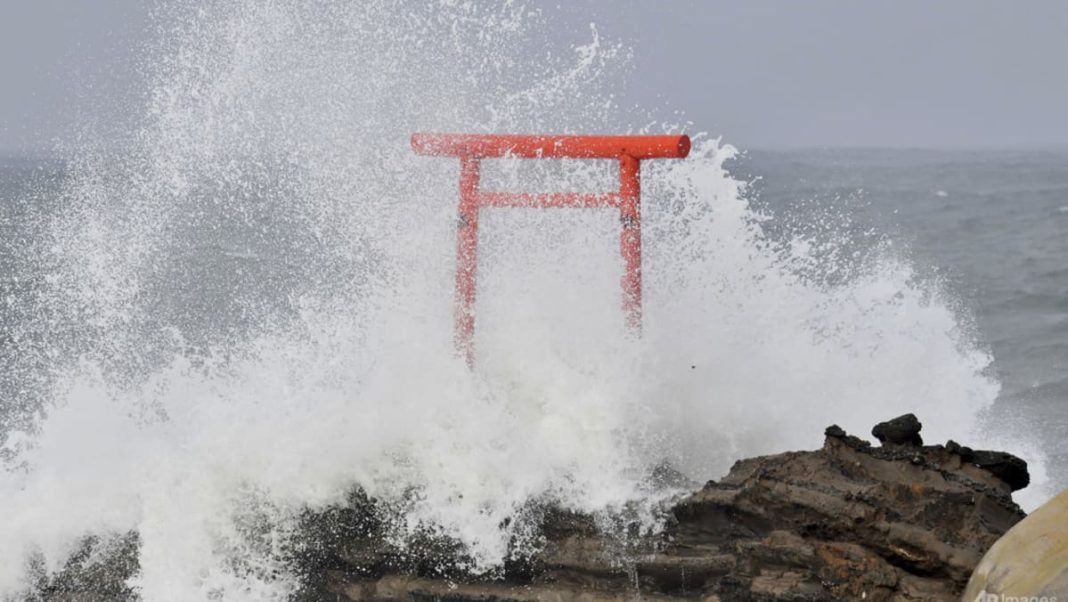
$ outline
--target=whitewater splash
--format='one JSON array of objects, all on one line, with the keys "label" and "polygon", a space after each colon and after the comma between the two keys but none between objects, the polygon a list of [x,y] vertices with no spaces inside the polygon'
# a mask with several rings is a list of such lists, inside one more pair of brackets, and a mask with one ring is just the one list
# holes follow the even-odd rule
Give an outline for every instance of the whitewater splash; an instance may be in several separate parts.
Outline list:
[{"label": "whitewater splash", "polygon": [[[407,144],[412,131],[621,132],[649,117],[616,101],[630,52],[587,29],[563,41],[546,16],[516,3],[493,9],[447,1],[402,9],[392,4],[238,2],[169,8],[157,15],[158,45],[149,53],[147,102],[121,153],[80,147],[58,208],[25,258],[45,275],[39,290],[21,299],[10,378],[24,378],[6,420],[0,493],[0,596],[18,596],[35,574],[59,569],[87,536],[116,537],[138,532],[140,570],[132,585],[144,600],[285,599],[299,584],[280,547],[301,509],[339,504],[354,487],[404,506],[397,537],[428,526],[466,545],[473,570],[490,570],[501,563],[532,499],[594,513],[612,513],[633,500],[656,501],[643,481],[665,459],[696,479],[716,478],[738,456],[816,445],[823,427],[835,421],[853,432],[898,413],[917,411],[931,439],[975,440],[999,385],[987,375],[990,361],[948,300],[882,248],[855,255],[827,250],[835,241],[769,241],[745,199],[745,187],[724,172],[733,148],[705,138],[686,161],[643,165],[645,332],[640,341],[627,335],[619,310],[618,222],[613,211],[486,211],[482,227],[476,371],[455,356],[451,341],[456,164],[412,156]],[[571,161],[539,167],[507,160],[487,165],[487,189],[612,189],[614,166]]]}]

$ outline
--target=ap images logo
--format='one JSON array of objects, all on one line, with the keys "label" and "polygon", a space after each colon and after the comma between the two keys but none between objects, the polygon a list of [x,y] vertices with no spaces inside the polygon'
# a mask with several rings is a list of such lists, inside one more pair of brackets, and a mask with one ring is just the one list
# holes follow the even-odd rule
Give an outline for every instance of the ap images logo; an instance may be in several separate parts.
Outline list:
[{"label": "ap images logo", "polygon": [[1057,602],[1057,596],[1010,596],[1001,594],[988,593],[984,591],[978,594],[973,602]]}]

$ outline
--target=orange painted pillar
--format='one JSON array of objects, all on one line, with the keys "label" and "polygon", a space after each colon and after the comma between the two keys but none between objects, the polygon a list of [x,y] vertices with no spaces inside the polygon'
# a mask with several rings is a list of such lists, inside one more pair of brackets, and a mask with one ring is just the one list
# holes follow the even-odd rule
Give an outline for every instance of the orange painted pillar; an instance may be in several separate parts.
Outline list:
[{"label": "orange painted pillar", "polygon": [[474,308],[476,291],[477,251],[478,238],[480,163],[478,159],[463,157],[461,161],[460,184],[460,197],[458,221],[455,317],[455,343],[460,354],[465,358],[469,365],[473,363],[473,338],[475,322]]},{"label": "orange painted pillar", "polygon": [[640,208],[640,161],[632,156],[625,154],[620,157],[620,202],[621,236],[620,243],[621,253],[624,264],[624,272],[621,280],[623,296],[623,306],[627,325],[640,333],[642,319],[641,229]]}]

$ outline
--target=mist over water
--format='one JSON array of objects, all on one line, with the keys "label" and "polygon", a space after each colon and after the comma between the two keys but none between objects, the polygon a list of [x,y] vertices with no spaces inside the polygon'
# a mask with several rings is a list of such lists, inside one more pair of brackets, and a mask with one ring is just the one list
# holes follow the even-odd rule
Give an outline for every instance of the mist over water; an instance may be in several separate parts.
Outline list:
[{"label": "mist over water", "polygon": [[[591,30],[575,32],[572,45],[553,46],[549,18],[516,3],[494,8],[447,1],[403,8],[392,4],[238,2],[160,8],[157,40],[144,61],[149,88],[122,152],[76,147],[57,199],[48,211],[27,219],[29,242],[13,260],[13,271],[31,275],[29,288],[6,302],[3,471],[0,475],[0,596],[18,596],[36,566],[58,570],[85,537],[138,533],[140,572],[133,584],[145,600],[284,599],[299,584],[280,547],[302,509],[340,504],[355,486],[402,509],[396,537],[431,528],[466,545],[471,571],[499,568],[536,500],[609,516],[631,503],[656,530],[655,502],[672,492],[650,491],[645,478],[665,459],[697,481],[718,477],[740,456],[818,445],[823,428],[833,422],[863,435],[875,421],[915,410],[933,443],[949,438],[1022,452],[981,432],[981,417],[1000,389],[964,315],[930,282],[878,244],[862,254],[835,252],[835,240],[773,239],[724,165],[735,149],[702,135],[689,159],[643,164],[645,329],[640,340],[626,333],[619,307],[618,222],[611,210],[488,210],[481,231],[476,369],[470,370],[452,349],[452,311],[457,161],[413,156],[407,142],[413,131],[532,132],[664,132],[649,115],[614,101],[631,51]],[[611,173],[583,161],[540,166],[505,159],[487,167],[487,187],[603,190],[615,186]]]}]

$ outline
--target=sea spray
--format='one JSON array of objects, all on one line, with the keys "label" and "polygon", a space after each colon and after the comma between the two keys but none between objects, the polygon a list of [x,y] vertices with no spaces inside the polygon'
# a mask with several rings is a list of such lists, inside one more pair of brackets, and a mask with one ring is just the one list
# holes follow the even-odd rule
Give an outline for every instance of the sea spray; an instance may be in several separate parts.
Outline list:
[{"label": "sea spray", "polygon": [[[815,445],[823,426],[836,422],[855,433],[879,419],[915,410],[932,439],[972,439],[999,386],[987,374],[989,359],[936,288],[921,285],[905,262],[874,251],[832,284],[806,275],[842,268],[798,241],[772,241],[723,165],[736,151],[717,140],[701,139],[689,160],[643,166],[645,330],[640,340],[626,331],[619,308],[617,226],[610,211],[488,211],[484,223],[474,371],[456,356],[451,341],[456,162],[413,156],[406,144],[412,131],[625,132],[649,117],[616,103],[630,52],[593,29],[559,35],[546,15],[514,2],[494,8],[468,3],[245,3],[184,4],[158,9],[158,40],[145,59],[148,99],[122,153],[79,148],[38,261],[44,276],[21,341],[26,353],[46,360],[41,417],[32,428],[7,432],[0,490],[0,593],[17,596],[34,571],[57,571],[86,536],[137,537],[138,574],[129,583],[144,600],[285,599],[300,585],[284,548],[301,512],[343,503],[354,489],[404,510],[395,524],[397,539],[429,528],[460,543],[472,571],[492,571],[504,560],[533,500],[609,517],[636,500],[651,508],[662,494],[643,485],[665,459],[697,480],[719,476],[739,456]],[[583,161],[536,169],[506,160],[488,168],[497,182],[537,189],[598,189],[612,182]]]}]

